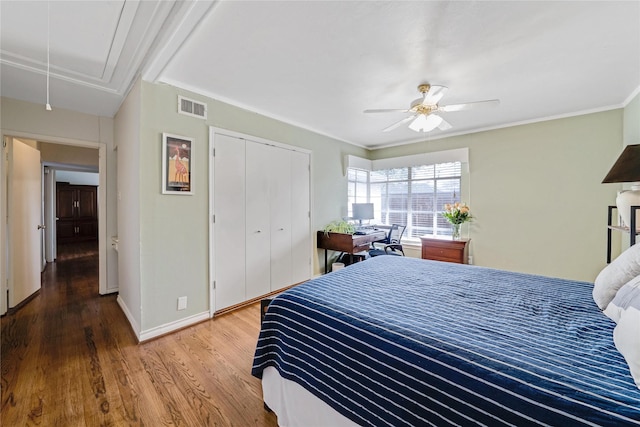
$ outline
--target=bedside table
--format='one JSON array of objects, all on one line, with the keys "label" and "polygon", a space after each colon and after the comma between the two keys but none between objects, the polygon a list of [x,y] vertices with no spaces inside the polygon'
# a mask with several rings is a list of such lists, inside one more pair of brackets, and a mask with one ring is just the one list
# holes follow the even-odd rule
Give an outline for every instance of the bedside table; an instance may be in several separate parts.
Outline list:
[{"label": "bedside table", "polygon": [[420,238],[422,242],[422,254],[421,258],[425,259],[465,264],[468,264],[468,246],[470,239],[466,238],[453,240],[449,237],[423,236]]}]

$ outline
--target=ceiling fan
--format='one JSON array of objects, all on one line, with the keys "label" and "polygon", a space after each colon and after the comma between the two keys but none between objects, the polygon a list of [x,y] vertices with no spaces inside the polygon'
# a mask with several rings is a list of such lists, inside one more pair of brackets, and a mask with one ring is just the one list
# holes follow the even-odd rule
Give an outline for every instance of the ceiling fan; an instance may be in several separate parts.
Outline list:
[{"label": "ceiling fan", "polygon": [[388,132],[410,121],[409,128],[417,132],[429,132],[437,128],[441,130],[447,130],[453,127],[436,112],[452,112],[472,109],[474,108],[499,105],[498,99],[447,105],[438,105],[438,103],[449,89],[445,86],[441,86],[425,84],[421,84],[417,88],[423,96],[413,101],[409,109],[372,109],[364,110],[364,113],[374,113],[401,112],[413,114],[383,129],[383,132]]}]

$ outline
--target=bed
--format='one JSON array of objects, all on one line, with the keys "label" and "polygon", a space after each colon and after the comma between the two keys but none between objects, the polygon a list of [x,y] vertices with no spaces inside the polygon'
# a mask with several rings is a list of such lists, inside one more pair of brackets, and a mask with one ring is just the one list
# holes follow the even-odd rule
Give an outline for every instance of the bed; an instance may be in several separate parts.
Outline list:
[{"label": "bed", "polygon": [[640,391],[634,383],[624,358],[615,348],[611,335],[616,324],[602,314],[592,297],[593,284],[478,267],[401,257],[376,257],[304,283],[277,296],[270,304],[262,324],[251,374],[262,379],[264,403],[276,412],[280,426],[308,425],[421,426],[473,425],[640,426]]}]

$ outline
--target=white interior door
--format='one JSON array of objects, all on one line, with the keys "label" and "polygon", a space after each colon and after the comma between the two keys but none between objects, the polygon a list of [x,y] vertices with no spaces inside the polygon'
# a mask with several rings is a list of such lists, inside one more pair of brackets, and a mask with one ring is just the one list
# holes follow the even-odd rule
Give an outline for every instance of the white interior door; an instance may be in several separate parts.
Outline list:
[{"label": "white interior door", "polygon": [[272,148],[266,145],[246,140],[246,263],[247,267],[246,274],[246,299],[251,299],[269,293],[271,289],[270,282],[271,271],[270,250],[271,229],[270,224],[270,193],[268,176],[269,166],[269,153]]},{"label": "white interior door", "polygon": [[10,251],[9,295],[9,308],[14,307],[41,288],[41,268],[42,232],[41,204],[42,196],[40,151],[14,138],[10,146],[9,165],[9,186],[8,203]]},{"label": "white interior door", "polygon": [[215,310],[219,310],[241,302],[245,301],[245,284],[246,280],[245,265],[245,229],[245,140],[220,134],[216,134],[214,141],[215,154],[214,161],[214,199],[213,208],[215,217],[214,230],[214,250]]}]

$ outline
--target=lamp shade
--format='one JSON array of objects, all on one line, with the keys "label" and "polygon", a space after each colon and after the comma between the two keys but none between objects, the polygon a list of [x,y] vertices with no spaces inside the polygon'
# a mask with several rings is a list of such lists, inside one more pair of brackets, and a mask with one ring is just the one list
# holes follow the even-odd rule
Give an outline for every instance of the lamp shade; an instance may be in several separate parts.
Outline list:
[{"label": "lamp shade", "polygon": [[[636,145],[627,145],[603,181],[603,183],[619,183],[630,182],[634,183],[630,191],[624,191],[619,193],[616,199],[616,204],[623,226],[631,226],[631,206],[640,206],[640,174],[640,144]],[[640,212],[637,212],[635,224],[636,230],[640,224]]]},{"label": "lamp shade", "polygon": [[640,182],[640,144],[635,145],[627,145],[615,163],[602,182],[605,183]]}]

